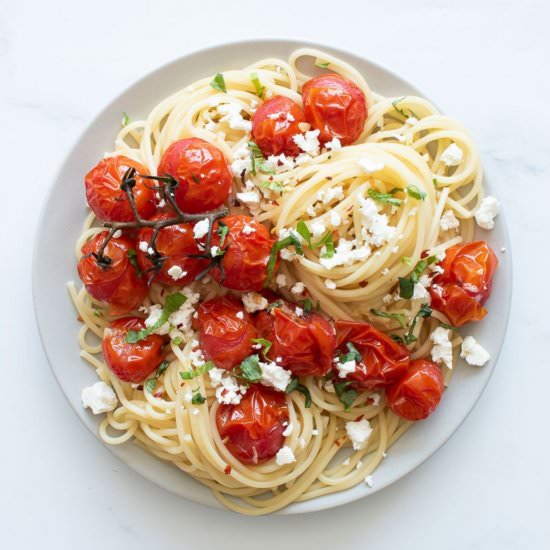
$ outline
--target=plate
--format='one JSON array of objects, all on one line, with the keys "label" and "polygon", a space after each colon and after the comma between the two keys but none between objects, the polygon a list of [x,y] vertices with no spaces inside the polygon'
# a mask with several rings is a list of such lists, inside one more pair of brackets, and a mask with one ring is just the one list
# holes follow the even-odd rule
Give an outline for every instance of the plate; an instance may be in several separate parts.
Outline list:
[{"label": "plate", "polygon": [[[44,349],[56,379],[69,402],[85,425],[96,437],[100,418],[83,409],[80,399],[81,389],[97,380],[94,369],[78,357],[80,349],[77,340],[79,325],[66,285],[69,280],[78,280],[73,247],[87,213],[83,182],[85,174],[112,146],[120,126],[121,113],[129,111],[134,119],[145,117],[160,100],[196,80],[226,69],[242,67],[264,57],[286,57],[297,47],[314,47],[326,51],[350,63],[363,74],[373,90],[387,96],[416,95],[426,97],[412,85],[386,69],[356,55],[325,46],[289,40],[257,40],[220,45],[187,55],[145,76],[112,101],[93,121],[74,146],[54,180],[43,208],[36,235],[33,262],[33,288],[36,317]],[[278,513],[287,514],[309,512],[334,507],[374,494],[409,473],[434,453],[462,423],[482,393],[496,365],[508,322],[512,283],[511,255],[504,214],[500,215],[493,231],[479,230],[476,236],[485,239],[496,251],[506,246],[507,252],[499,255],[500,265],[495,278],[493,292],[488,305],[490,313],[485,320],[469,327],[467,331],[486,346],[492,357],[491,362],[481,369],[461,364],[457,366],[450,388],[445,394],[442,404],[429,419],[414,426],[392,447],[388,457],[375,472],[375,486],[371,488],[361,485],[342,492],[291,505]],[[215,507],[221,506],[208,489],[180,471],[129,442],[121,446],[106,446],[110,451],[130,467],[154,483],[178,495],[196,502]],[[485,187],[488,194],[495,194],[486,180]]]}]

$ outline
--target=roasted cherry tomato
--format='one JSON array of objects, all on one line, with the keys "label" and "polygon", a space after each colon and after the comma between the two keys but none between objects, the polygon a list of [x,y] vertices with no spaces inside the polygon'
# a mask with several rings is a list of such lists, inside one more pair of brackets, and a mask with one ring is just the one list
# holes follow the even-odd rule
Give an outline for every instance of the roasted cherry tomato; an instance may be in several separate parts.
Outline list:
[{"label": "roasted cherry tomato", "polygon": [[296,306],[286,303],[281,306],[273,308],[270,312],[263,311],[257,314],[255,322],[259,335],[273,343],[268,353],[270,358],[277,361],[279,365],[291,371],[298,376],[306,376],[311,375],[322,376],[328,372],[331,367],[336,341],[333,328],[325,318],[316,313],[296,313]]},{"label": "roasted cherry tomato", "polygon": [[[140,175],[149,175],[148,170],[141,164],[124,156],[116,156],[103,159],[85,176],[86,197],[90,207],[99,219],[111,221],[133,221],[135,217],[129,203],[126,192],[121,189],[121,184],[124,176],[129,168],[134,168]],[[147,180],[137,177],[133,191],[137,211],[141,217],[147,219],[155,214],[157,207],[154,191],[146,185]]]},{"label": "roasted cherry tomato", "polygon": [[110,304],[110,315],[118,315],[130,312],[138,307],[144,300],[148,291],[146,281],[138,272],[138,266],[132,264],[132,258],[135,254],[135,242],[127,237],[112,238],[106,246],[101,259],[96,257],[102,244],[107,236],[107,232],[100,232],[82,247],[82,256],[77,265],[79,276],[89,293],[93,298]]},{"label": "roasted cherry tomato", "polygon": [[165,341],[162,336],[153,334],[136,343],[128,343],[125,338],[130,330],[137,331],[145,328],[143,320],[136,317],[125,317],[112,322],[110,327],[105,329],[102,342],[102,348],[105,361],[110,370],[121,380],[136,383],[141,382],[158,367],[165,357],[164,345]]},{"label": "roasted cherry tomato", "polygon": [[300,149],[293,140],[293,136],[301,133],[299,124],[305,121],[304,114],[300,106],[287,97],[278,95],[262,103],[255,113],[252,119],[252,135],[256,143],[260,148],[265,156],[284,154],[288,156],[295,156],[300,153]]},{"label": "roasted cherry tomato", "polygon": [[284,438],[283,433],[289,418],[288,407],[284,393],[258,386],[252,385],[238,405],[220,405],[216,412],[216,422],[219,433],[230,453],[243,463],[261,463],[275,456],[284,444]]},{"label": "roasted cherry tomato", "polygon": [[196,325],[199,331],[200,347],[207,359],[213,361],[218,368],[230,369],[236,366],[248,356],[254,353],[251,340],[256,337],[256,331],[249,315],[240,301],[229,295],[222,297],[218,297],[200,304],[198,308],[198,317]]},{"label": "roasted cherry tomato", "polygon": [[[156,273],[154,280],[167,285],[178,286],[185,286],[192,282],[199,273],[208,267],[208,260],[192,257],[201,253],[193,234],[193,224],[183,223],[168,226],[161,229],[156,240],[156,249],[162,261],[162,267]],[[151,241],[153,229],[148,227],[144,227],[139,230],[137,241],[137,259],[142,270],[148,275],[154,271],[154,264],[147,249]],[[171,219],[170,214],[160,214],[152,218],[153,221]]]},{"label": "roasted cherry tomato", "polygon": [[394,413],[408,420],[415,421],[425,419],[435,410],[439,403],[444,389],[443,379],[441,371],[433,362],[421,359],[411,362],[409,369],[403,377],[386,390],[386,394],[388,405]]},{"label": "roasted cherry tomato", "polygon": [[[355,371],[347,375],[346,380],[352,381],[354,386],[360,389],[373,389],[386,386],[401,378],[407,371],[411,357],[406,347],[394,341],[388,336],[367,323],[343,320],[337,320],[335,324],[338,351],[343,354],[347,353],[346,343],[351,342],[362,356],[362,360],[357,365]],[[337,371],[334,376],[338,377]]]},{"label": "roasted cherry tomato", "polygon": [[434,279],[430,292],[432,298],[431,307],[446,315],[454,326],[460,326],[470,321],[476,321],[482,319],[487,312],[483,305],[490,295],[492,286],[492,279],[498,263],[498,259],[490,247],[483,240],[470,243],[455,245],[447,250],[445,257],[440,264],[443,272]]},{"label": "roasted cherry tomato", "polygon": [[314,128],[320,131],[319,140],[324,143],[337,137],[343,145],[351,144],[357,140],[362,132],[367,118],[367,108],[365,94],[356,84],[336,74],[326,74],[311,79],[304,84],[302,90],[305,118]]},{"label": "roasted cherry tomato", "polygon": [[172,176],[178,183],[175,193],[175,201],[184,212],[195,213],[210,211],[221,205],[228,198],[232,184],[232,175],[222,152],[215,145],[198,138],[190,138],[180,140],[170,145],[163,155],[158,168],[158,176]]},{"label": "roasted cherry tomato", "polygon": [[[262,289],[267,277],[267,267],[271,251],[275,241],[271,237],[267,228],[250,217],[242,215],[235,215],[223,218],[214,224],[212,240],[212,245],[218,247],[223,255],[217,259],[222,268],[215,266],[211,272],[213,278],[227,288],[240,291],[258,291]],[[225,237],[223,231],[227,231]]]}]

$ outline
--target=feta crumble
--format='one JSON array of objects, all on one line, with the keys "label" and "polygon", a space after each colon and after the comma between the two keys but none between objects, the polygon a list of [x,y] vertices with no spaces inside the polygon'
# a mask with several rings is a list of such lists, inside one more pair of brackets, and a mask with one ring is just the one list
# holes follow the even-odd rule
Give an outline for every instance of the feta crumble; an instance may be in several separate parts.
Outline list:
[{"label": "feta crumble", "polygon": [[366,419],[362,419],[358,421],[350,421],[346,422],[345,426],[347,434],[352,443],[353,449],[356,450],[360,450],[364,448],[373,430],[368,420]]},{"label": "feta crumble", "polygon": [[252,313],[262,310],[266,309],[268,305],[268,300],[259,294],[255,292],[249,292],[242,295],[242,301],[244,305],[247,312]]},{"label": "feta crumble", "polygon": [[292,373],[273,362],[267,362],[265,363],[260,361],[259,365],[261,370],[262,376],[260,381],[264,385],[272,387],[279,391],[284,392],[289,384],[292,377]]},{"label": "feta crumble", "polygon": [[316,221],[311,224],[311,230],[313,234],[313,235],[317,237],[322,235],[326,232],[326,228],[325,224],[321,221]]},{"label": "feta crumble", "polygon": [[287,437],[292,434],[293,430],[293,424],[291,423],[289,423],[286,427],[284,431],[282,433],[283,437]]},{"label": "feta crumble", "polygon": [[235,405],[239,404],[247,390],[246,386],[239,385],[236,380],[236,379],[231,376],[221,377],[220,385],[216,389],[215,393],[217,401],[221,404],[231,404]]},{"label": "feta crumble", "polygon": [[118,403],[117,397],[111,386],[102,381],[98,381],[91,386],[86,387],[82,390],[81,397],[82,403],[84,408],[90,408],[94,414],[99,414],[109,412],[115,409]]},{"label": "feta crumble", "polygon": [[334,151],[340,150],[342,147],[341,141],[336,137],[335,137],[330,141],[326,142],[324,145],[326,149]]},{"label": "feta crumble", "polygon": [[236,194],[237,200],[243,204],[250,206],[250,205],[255,206],[259,205],[260,201],[260,196],[258,192],[254,191],[246,191],[244,192],[240,192]]},{"label": "feta crumble", "polygon": [[184,271],[181,267],[177,265],[174,265],[167,270],[167,274],[175,281],[177,281],[187,275],[187,271]]},{"label": "feta crumble", "polygon": [[318,130],[311,130],[301,134],[297,134],[292,137],[292,139],[297,146],[304,152],[312,156],[318,155],[320,146],[318,138],[320,131]]},{"label": "feta crumble", "polygon": [[332,209],[329,216],[330,224],[332,227],[336,227],[340,226],[342,221],[339,213],[333,210]]},{"label": "feta crumble", "polygon": [[327,288],[332,290],[336,289],[336,283],[331,279],[325,279],[324,284],[326,287]]},{"label": "feta crumble", "polygon": [[449,338],[450,330],[442,327],[438,327],[431,333],[430,338],[434,344],[431,350],[431,357],[434,362],[438,363],[442,363],[450,369],[453,368],[452,344]]},{"label": "feta crumble", "polygon": [[353,360],[346,361],[342,363],[338,358],[335,362],[336,369],[340,378],[346,378],[348,374],[350,374],[356,371],[357,365],[356,361],[352,359]]},{"label": "feta crumble", "polygon": [[203,237],[208,233],[210,225],[210,222],[208,218],[204,218],[204,219],[199,221],[194,225],[193,230],[194,235],[195,239],[199,239]]},{"label": "feta crumble", "polygon": [[446,166],[455,166],[459,165],[462,161],[463,157],[463,151],[455,143],[451,143],[443,152],[440,159]]},{"label": "feta crumble", "polygon": [[494,218],[499,214],[500,208],[500,203],[495,197],[489,196],[484,198],[475,213],[475,218],[476,222],[481,228],[489,230],[494,228]]},{"label": "feta crumble", "polygon": [[365,477],[364,481],[366,485],[370,488],[374,487],[373,486],[373,479],[372,475],[369,475]]},{"label": "feta crumble", "polygon": [[233,161],[231,165],[231,171],[235,177],[240,177],[243,171],[251,171],[251,160],[250,151],[246,143],[233,152]]},{"label": "feta crumble", "polygon": [[380,162],[374,161],[369,158],[365,157],[358,160],[358,164],[363,168],[364,172],[368,174],[372,174],[380,171],[384,169],[384,164]]},{"label": "feta crumble", "polygon": [[457,228],[461,225],[459,221],[452,210],[446,210],[442,216],[440,220],[440,226],[443,231],[446,231]]},{"label": "feta crumble", "polygon": [[243,234],[248,235],[252,234],[252,233],[256,232],[256,228],[248,224],[245,224],[243,227],[242,232]]},{"label": "feta crumble", "polygon": [[305,289],[304,283],[300,282],[296,282],[291,288],[291,293],[297,295],[299,295],[303,293]]},{"label": "feta crumble", "polygon": [[291,448],[285,445],[277,453],[275,459],[277,465],[284,465],[296,462],[295,456]]},{"label": "feta crumble", "polygon": [[283,287],[287,286],[287,277],[283,274],[278,274],[276,277],[275,281],[278,287]]},{"label": "feta crumble", "polygon": [[248,132],[252,130],[252,122],[243,118],[241,114],[242,110],[242,106],[236,103],[227,103],[218,105],[217,110],[223,116],[220,121],[227,122],[227,123],[231,129],[242,130]]},{"label": "feta crumble", "polygon": [[[184,333],[191,332],[191,320],[195,310],[194,306],[200,300],[200,294],[193,292],[192,287],[188,286],[181,289],[180,292],[186,297],[186,301],[180,307],[180,308],[171,314],[166,322],[154,330],[154,334],[167,335],[170,331],[172,326]],[[149,309],[149,315],[144,321],[147,328],[154,326],[160,318],[163,309],[160,304],[154,304]]]},{"label": "feta crumble", "polygon": [[149,247],[149,243],[148,243],[145,241],[140,241],[138,247],[139,245],[139,248],[142,252],[147,253]]},{"label": "feta crumble", "polygon": [[490,354],[471,336],[467,336],[462,343],[460,356],[465,359],[468,364],[476,366],[484,366],[490,358]]}]

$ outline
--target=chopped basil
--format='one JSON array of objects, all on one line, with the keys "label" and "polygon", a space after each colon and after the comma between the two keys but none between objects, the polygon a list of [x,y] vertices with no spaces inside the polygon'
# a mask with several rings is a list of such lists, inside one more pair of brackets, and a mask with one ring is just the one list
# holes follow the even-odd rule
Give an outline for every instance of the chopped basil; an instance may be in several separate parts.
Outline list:
[{"label": "chopped basil", "polygon": [[256,72],[254,72],[250,74],[250,76],[251,80],[255,88],[256,95],[257,95],[261,98],[263,98],[265,91],[265,86],[262,85]]},{"label": "chopped basil", "polygon": [[296,229],[299,234],[301,235],[308,244],[309,247],[311,248],[312,245],[311,240],[312,235],[306,223],[302,220],[300,220],[297,225]]},{"label": "chopped basil", "polygon": [[248,141],[248,147],[251,152],[251,172],[254,176],[259,171],[266,174],[273,174],[275,173],[274,169],[270,168],[265,165],[265,158],[262,151],[257,144],[253,141]]},{"label": "chopped basil", "polygon": [[374,200],[383,203],[389,204],[393,206],[401,206],[403,201],[400,199],[393,197],[393,192],[385,193],[372,189],[368,189],[368,195]]},{"label": "chopped basil", "polygon": [[336,393],[340,401],[344,406],[345,411],[349,411],[358,394],[356,389],[348,387],[353,383],[350,381],[340,381],[333,383]]},{"label": "chopped basil", "polygon": [[406,189],[409,196],[418,200],[425,200],[427,194],[416,186],[412,184],[408,185]]},{"label": "chopped basil", "polygon": [[146,338],[157,329],[167,322],[170,315],[179,309],[183,303],[187,300],[186,296],[180,293],[176,293],[166,297],[165,304],[160,316],[158,320],[151,326],[138,331],[130,330],[128,332],[125,339],[127,343],[136,343]]},{"label": "chopped basil", "polygon": [[333,240],[333,235],[332,231],[328,231],[317,243],[313,244],[313,248],[317,248],[324,245],[327,250],[320,256],[323,258],[332,258],[335,252],[335,248]]},{"label": "chopped basil", "polygon": [[305,313],[309,313],[312,311],[313,307],[313,303],[311,299],[310,298],[306,298],[303,302],[303,309]]},{"label": "chopped basil", "polygon": [[199,389],[193,391],[192,400],[192,404],[203,404],[206,400],[206,398],[201,394]]},{"label": "chopped basil", "polygon": [[404,338],[405,342],[409,344],[417,340],[416,336],[414,336],[413,332],[417,323],[419,317],[426,318],[432,316],[432,310],[427,304],[423,304],[419,310],[415,315],[410,325],[407,333]]},{"label": "chopped basil", "polygon": [[370,309],[370,313],[374,315],[392,320],[397,321],[401,327],[401,328],[405,328],[406,324],[405,320],[405,316],[403,314],[395,313],[390,313],[386,312],[376,309]]},{"label": "chopped basil", "polygon": [[152,394],[156,386],[158,380],[161,375],[165,372],[169,365],[168,361],[163,361],[159,366],[154,377],[147,380],[143,387]]},{"label": "chopped basil", "polygon": [[411,299],[414,293],[414,282],[409,278],[399,277],[399,294],[401,298],[406,299]]},{"label": "chopped basil", "polygon": [[178,336],[172,339],[172,343],[177,346],[180,346],[183,342],[183,338],[180,336]]},{"label": "chopped basil", "polygon": [[207,361],[202,365],[194,369],[187,371],[179,372],[180,377],[184,380],[188,380],[193,379],[211,370],[216,365],[211,361]]},{"label": "chopped basil", "polygon": [[293,377],[285,389],[285,393],[289,394],[294,391],[298,391],[304,395],[305,399],[305,408],[310,408],[312,401],[311,395],[308,389],[305,385],[299,383],[299,379],[297,377]]},{"label": "chopped basil", "polygon": [[272,346],[272,342],[266,339],[262,338],[253,338],[255,339],[251,339],[251,342],[255,344],[260,344],[262,347],[262,354],[265,359],[267,359],[267,355]]},{"label": "chopped basil", "polygon": [[224,246],[226,238],[229,232],[229,227],[224,222],[220,221],[218,223],[218,227],[217,232],[220,238],[219,247],[221,248]]},{"label": "chopped basil", "polygon": [[249,356],[242,361],[238,367],[236,367],[237,371],[238,371],[237,376],[251,382],[256,382],[260,380],[262,375],[261,369],[259,363],[259,356],[256,354]]},{"label": "chopped basil", "polygon": [[404,100],[408,96],[405,96],[393,101],[392,102],[392,106],[396,112],[408,119],[410,115],[405,112],[404,110],[397,106],[399,105],[397,104]]},{"label": "chopped basil", "polygon": [[125,112],[123,112],[123,114],[121,122],[122,127],[126,127],[130,122],[130,120],[129,115]]},{"label": "chopped basil", "polygon": [[431,256],[427,258],[420,260],[415,266],[408,278],[399,277],[399,281],[400,297],[404,299],[411,299],[414,293],[414,285],[419,282],[420,277],[428,265],[434,264],[437,260],[437,256]]},{"label": "chopped basil", "polygon": [[128,258],[130,263],[134,268],[138,277],[142,277],[142,271],[139,266],[137,259],[137,254],[136,250],[132,249],[128,249]]},{"label": "chopped basil", "polygon": [[272,191],[281,193],[283,191],[283,187],[281,183],[273,181],[274,182],[268,181],[264,182],[261,182],[260,185],[262,188],[266,188]]},{"label": "chopped basil", "polygon": [[396,342],[402,344],[404,344],[404,339],[400,336],[396,334],[390,334],[390,338]]},{"label": "chopped basil", "polygon": [[295,235],[291,234],[289,236],[279,241],[275,242],[271,249],[269,258],[266,270],[267,274],[266,280],[264,284],[264,288],[268,285],[274,270],[278,255],[281,250],[290,246],[294,246],[297,254],[303,255],[303,249],[301,243]]},{"label": "chopped basil", "polygon": [[330,63],[319,58],[316,58],[315,65],[316,66],[320,68],[328,68]]},{"label": "chopped basil", "polygon": [[412,265],[412,258],[407,256],[405,256],[402,258],[402,262],[407,265],[409,266]]},{"label": "chopped basil", "polygon": [[222,73],[217,73],[214,78],[210,83],[211,86],[215,89],[221,92],[226,93],[227,93],[226,84]]},{"label": "chopped basil", "polygon": [[362,362],[362,356],[355,346],[352,342],[346,342],[346,346],[348,350],[348,353],[340,355],[339,359],[342,364],[349,361]]},{"label": "chopped basil", "polygon": [[268,305],[266,309],[266,311],[270,313],[273,309],[281,307],[283,304],[284,303],[280,300],[276,300]]},{"label": "chopped basil", "polygon": [[434,187],[438,187],[439,186],[439,182],[438,182],[437,178],[432,178],[432,182],[434,186]]},{"label": "chopped basil", "polygon": [[439,321],[441,327],[454,331],[456,330],[456,327],[449,324],[445,323],[441,321]]}]

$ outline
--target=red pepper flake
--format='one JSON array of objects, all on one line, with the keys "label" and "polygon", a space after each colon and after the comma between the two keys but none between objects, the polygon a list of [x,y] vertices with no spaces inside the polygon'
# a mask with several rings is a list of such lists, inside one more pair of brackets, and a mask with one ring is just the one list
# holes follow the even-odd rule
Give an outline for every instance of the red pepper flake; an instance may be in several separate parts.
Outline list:
[{"label": "red pepper flake", "polygon": [[340,440],[335,440],[335,445],[339,447],[341,445]]},{"label": "red pepper flake", "polygon": [[359,417],[356,417],[354,421],[357,422],[361,420],[364,416],[362,413],[361,415],[357,416]]},{"label": "red pepper flake", "polygon": [[231,465],[226,465],[225,470],[224,468],[224,473],[228,475],[231,474],[232,469]]},{"label": "red pepper flake", "polygon": [[83,322],[83,318],[79,315],[78,314],[77,319],[79,322]]}]

